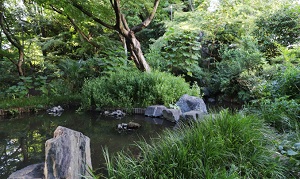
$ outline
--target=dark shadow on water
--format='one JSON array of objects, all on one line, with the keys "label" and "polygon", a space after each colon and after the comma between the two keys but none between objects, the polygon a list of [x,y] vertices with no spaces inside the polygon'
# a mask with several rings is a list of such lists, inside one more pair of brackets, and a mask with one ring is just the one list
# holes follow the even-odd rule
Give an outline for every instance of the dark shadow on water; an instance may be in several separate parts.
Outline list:
[{"label": "dark shadow on water", "polygon": [[[0,178],[7,178],[12,172],[23,168],[31,164],[39,163],[44,161],[45,140],[52,138],[54,130],[59,126],[63,126],[83,133],[91,139],[91,150],[93,169],[99,171],[103,171],[103,167],[105,167],[105,161],[103,155],[102,149],[107,147],[110,155],[122,150],[130,150],[132,153],[137,152],[133,145],[137,141],[147,141],[158,136],[165,128],[172,128],[174,124],[159,118],[147,118],[142,115],[137,115],[127,116],[121,119],[117,119],[112,117],[108,117],[102,116],[97,113],[87,113],[79,114],[74,111],[66,111],[60,116],[51,116],[46,113],[42,113],[34,115],[29,115],[20,117],[13,119],[8,119],[0,121]],[[119,133],[116,129],[116,125],[120,123],[127,123],[132,121],[141,124],[141,128],[135,131]]]}]

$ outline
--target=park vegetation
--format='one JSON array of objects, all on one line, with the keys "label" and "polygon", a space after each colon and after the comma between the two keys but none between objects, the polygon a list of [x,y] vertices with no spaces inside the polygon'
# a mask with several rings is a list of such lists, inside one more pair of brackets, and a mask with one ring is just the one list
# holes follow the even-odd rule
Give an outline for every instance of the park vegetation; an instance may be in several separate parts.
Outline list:
[{"label": "park vegetation", "polygon": [[76,104],[82,111],[96,109],[115,107],[125,108],[144,107],[153,104],[174,104],[182,94],[187,94],[215,99],[217,104],[228,102],[240,105],[240,110],[209,111],[217,114],[208,116],[200,122],[184,124],[174,131],[167,131],[158,139],[150,143],[139,142],[135,145],[141,150],[140,155],[136,157],[125,151],[113,156],[104,148],[109,178],[299,178],[300,161],[300,3],[296,0],[221,0],[214,4],[209,0],[160,0],[147,1],[141,0],[131,1],[109,0],[93,1],[65,0],[61,1],[43,0],[22,1],[2,0],[0,6],[0,109],[7,110],[17,107],[45,108],[50,105],[67,104]]}]

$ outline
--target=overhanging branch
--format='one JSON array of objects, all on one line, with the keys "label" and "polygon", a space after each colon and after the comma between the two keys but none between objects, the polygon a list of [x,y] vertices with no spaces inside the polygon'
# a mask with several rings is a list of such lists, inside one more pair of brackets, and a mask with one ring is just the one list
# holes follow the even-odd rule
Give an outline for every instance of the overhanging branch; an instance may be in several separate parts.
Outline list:
[{"label": "overhanging branch", "polygon": [[160,0],[155,0],[153,9],[151,13],[148,18],[138,25],[133,27],[131,30],[136,33],[137,32],[138,32],[145,28],[150,24],[153,19],[158,7]]},{"label": "overhanging branch", "polygon": [[100,46],[96,43],[91,40],[77,25],[73,19],[69,16],[63,13],[64,12],[56,8],[52,5],[50,5],[53,10],[58,13],[67,17],[67,18],[73,26],[78,32],[86,41],[92,45],[97,48],[100,48]]},{"label": "overhanging branch", "polygon": [[22,50],[23,47],[21,45],[13,36],[5,26],[4,23],[4,17],[3,10],[0,14],[0,25],[2,29],[4,34],[5,34],[7,39],[11,44],[17,48],[19,49],[17,50]]},{"label": "overhanging branch", "polygon": [[85,9],[84,8],[84,7],[80,5],[73,0],[71,0],[72,5],[86,15],[91,18],[96,22],[97,22],[107,28],[115,30],[115,27],[111,25],[106,23],[100,19],[96,17],[90,12]]}]

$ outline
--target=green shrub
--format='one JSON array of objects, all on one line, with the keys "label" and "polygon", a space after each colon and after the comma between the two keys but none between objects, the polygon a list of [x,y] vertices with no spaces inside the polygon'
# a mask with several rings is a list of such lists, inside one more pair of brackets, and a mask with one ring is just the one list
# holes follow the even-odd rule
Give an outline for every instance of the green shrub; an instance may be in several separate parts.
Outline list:
[{"label": "green shrub", "polygon": [[287,96],[283,96],[283,97],[273,99],[269,99],[267,98],[258,100],[253,102],[252,106],[244,110],[249,112],[254,113],[264,120],[267,123],[274,127],[279,131],[283,131],[292,130],[296,129],[297,126],[300,121],[300,104],[298,103],[294,100],[289,100]]},{"label": "green shrub", "polygon": [[289,169],[289,174],[291,177],[289,178],[299,178],[300,166],[300,132],[298,127],[295,131],[282,134],[276,144],[279,152],[286,157],[281,157],[284,159],[282,163],[285,167]]},{"label": "green shrub", "polygon": [[199,34],[197,31],[191,32],[193,31],[187,31],[179,30],[175,28],[168,28],[167,32],[153,44],[151,45],[149,53],[146,55],[149,62],[154,68],[159,69],[163,71],[167,71],[177,75],[181,74],[195,79],[201,79],[204,72],[199,66],[199,62],[201,58],[200,52],[201,48],[200,49],[201,45],[199,41]]},{"label": "green shrub", "polygon": [[141,107],[145,107],[150,105],[159,104],[163,104],[167,105],[176,102],[182,94],[188,94],[198,96],[200,92],[198,86],[196,85],[191,89],[189,84],[185,82],[183,78],[174,76],[170,74],[156,71],[149,73],[145,73],[137,71],[120,71],[109,74],[109,76],[90,80],[87,80],[84,85],[82,91],[82,106],[85,110],[91,107],[91,105],[95,105],[100,108],[105,107],[120,107],[124,108]]},{"label": "green shrub", "polygon": [[282,46],[287,46],[296,42],[299,36],[300,30],[299,22],[300,18],[299,14],[300,10],[300,5],[290,4],[289,5],[283,6],[275,12],[267,13],[263,13],[256,21],[257,28],[254,34],[256,35],[259,42],[261,51],[265,53],[266,56],[270,57],[274,57],[279,55],[279,50],[277,44],[284,45]]},{"label": "green shrub", "polygon": [[300,66],[296,66],[292,65],[293,66],[288,66],[282,71],[284,72],[279,72],[276,77],[277,79],[277,89],[279,94],[284,96],[285,95],[290,97],[290,99],[296,99],[300,100]]},{"label": "green shrub", "polygon": [[293,99],[300,103],[300,67],[296,65],[288,64],[282,65],[284,64],[278,64],[276,65],[264,65],[263,69],[258,77],[257,75],[251,79],[253,81],[252,86],[251,92],[254,98],[254,99],[267,98],[273,100],[276,98],[280,98],[284,96],[288,97],[288,99]]},{"label": "green shrub", "polygon": [[241,39],[238,45],[237,43],[235,47],[231,47],[225,46],[220,52],[222,57],[222,61],[216,63],[216,69],[212,79],[213,88],[216,92],[221,91],[224,96],[235,97],[238,95],[239,100],[244,102],[250,100],[250,91],[249,87],[252,86],[252,79],[256,74],[259,69],[262,65],[264,61],[261,54],[257,48],[257,44],[253,38],[249,36],[246,36]]},{"label": "green shrub", "polygon": [[141,153],[138,159],[122,153],[111,159],[107,152],[105,153],[109,176],[109,178],[284,178],[283,173],[283,168],[274,157],[275,152],[271,150],[267,146],[269,142],[266,137],[269,129],[265,128],[262,121],[255,117],[238,114],[231,115],[228,111],[222,111],[220,114],[209,118],[201,122],[195,123],[190,126],[183,127],[175,131],[167,131],[159,140],[155,141],[151,144],[142,143],[138,144]]}]

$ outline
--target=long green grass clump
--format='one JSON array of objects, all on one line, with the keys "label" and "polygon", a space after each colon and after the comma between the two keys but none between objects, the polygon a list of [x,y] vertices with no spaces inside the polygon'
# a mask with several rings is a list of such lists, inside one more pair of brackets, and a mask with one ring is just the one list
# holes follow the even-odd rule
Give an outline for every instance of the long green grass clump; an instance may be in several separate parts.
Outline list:
[{"label": "long green grass clump", "polygon": [[231,114],[226,110],[214,117],[209,117],[201,122],[196,122],[189,126],[180,127],[180,129],[173,131],[168,131],[159,139],[151,144],[144,143],[144,142],[137,144],[141,152],[138,158],[124,153],[119,153],[116,157],[110,158],[107,151],[105,153],[109,178],[120,178],[124,179],[139,178],[232,178],[284,178],[284,169],[279,163],[270,147],[267,137],[270,131],[264,125],[262,121],[252,116],[244,116],[241,114]]},{"label": "long green grass clump", "polygon": [[124,108],[141,107],[145,107],[156,104],[163,104],[168,105],[174,103],[184,94],[199,96],[200,91],[197,85],[194,85],[192,89],[189,84],[181,77],[176,77],[169,73],[154,71],[150,73],[145,73],[135,70],[131,71],[120,71],[111,73],[109,76],[102,77],[95,79],[89,80],[85,82],[82,91],[82,107],[85,109],[89,109],[93,104],[99,108],[104,107],[120,107]]}]

